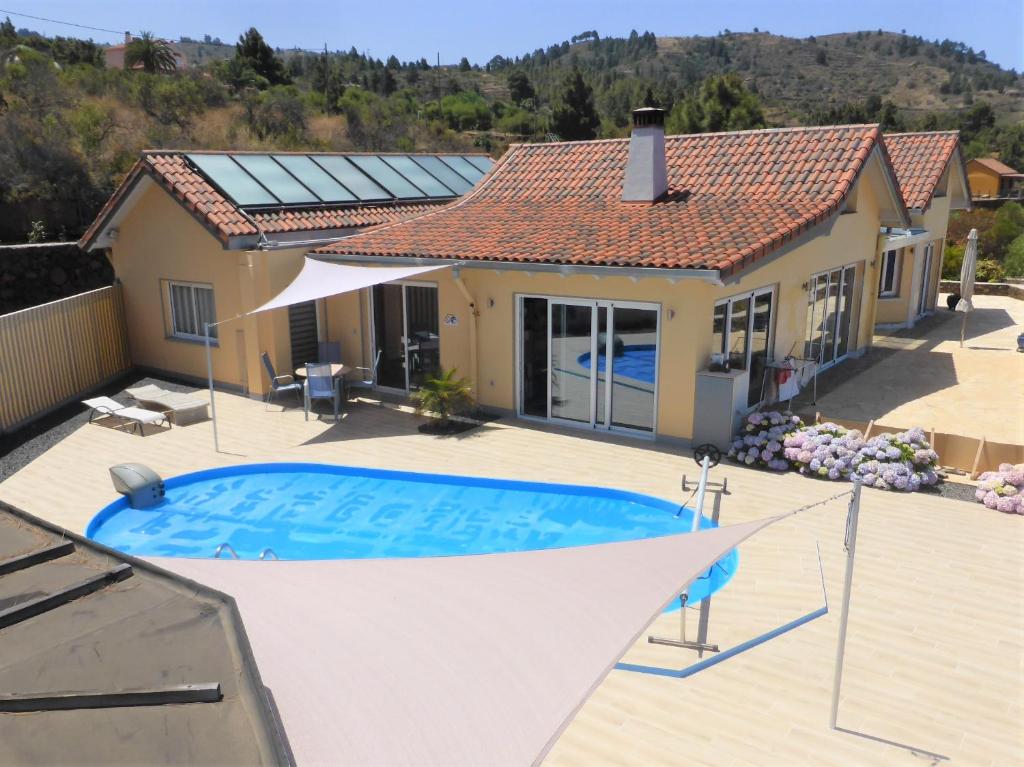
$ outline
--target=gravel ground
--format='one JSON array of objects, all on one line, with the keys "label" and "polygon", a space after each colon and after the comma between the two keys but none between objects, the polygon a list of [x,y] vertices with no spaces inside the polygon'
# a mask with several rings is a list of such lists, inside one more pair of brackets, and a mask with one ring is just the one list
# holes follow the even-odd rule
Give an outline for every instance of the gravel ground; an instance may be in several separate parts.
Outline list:
[{"label": "gravel ground", "polygon": [[[0,437],[0,483],[88,422],[90,410],[76,401],[30,424],[12,435]],[[149,377],[141,373],[130,373],[90,396],[109,396],[125,405],[133,404],[133,399],[123,391],[127,388],[148,384],[155,384],[169,390],[185,392],[194,391],[196,386],[177,381]]]}]

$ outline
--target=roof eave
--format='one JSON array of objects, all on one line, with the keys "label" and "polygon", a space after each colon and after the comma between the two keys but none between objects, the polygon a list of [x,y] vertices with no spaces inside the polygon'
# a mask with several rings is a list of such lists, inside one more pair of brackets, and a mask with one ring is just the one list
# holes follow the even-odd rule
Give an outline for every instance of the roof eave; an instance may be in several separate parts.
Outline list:
[{"label": "roof eave", "polygon": [[450,259],[434,257],[392,256],[365,254],[340,254],[313,250],[309,252],[308,256],[329,261],[398,265],[432,265],[441,260],[452,261],[459,268],[537,273],[554,273],[566,276],[579,274],[597,277],[624,277],[632,279],[659,278],[677,282],[683,280],[697,280],[720,286],[724,284],[721,271],[716,269],[612,266],[577,264],[542,263],[473,259]]}]

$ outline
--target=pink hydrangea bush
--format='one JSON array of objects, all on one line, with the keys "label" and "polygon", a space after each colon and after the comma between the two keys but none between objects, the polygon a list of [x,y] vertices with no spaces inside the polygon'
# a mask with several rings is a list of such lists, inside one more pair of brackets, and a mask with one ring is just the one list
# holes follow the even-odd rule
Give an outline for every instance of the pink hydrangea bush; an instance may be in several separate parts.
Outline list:
[{"label": "pink hydrangea bush", "polygon": [[751,414],[747,416],[739,433],[732,442],[727,456],[736,462],[750,466],[756,465],[776,471],[788,471],[790,464],[783,455],[783,447],[787,436],[804,426],[803,421],[793,413],[772,411]]},{"label": "pink hydrangea bush", "polygon": [[872,438],[863,444],[853,462],[855,471],[865,485],[880,489],[913,492],[926,485],[935,485],[938,481],[938,455],[931,447],[922,428],[916,427],[904,432],[893,434],[885,433]]},{"label": "pink hydrangea bush", "polygon": [[992,472],[986,472],[980,475],[975,497],[988,508],[997,510],[1004,513],[1019,514],[1024,515],[1024,463],[1015,465],[1005,463],[1000,465],[998,471]]},{"label": "pink hydrangea bush", "polygon": [[802,474],[835,481],[848,479],[854,470],[854,461],[864,443],[862,434],[855,430],[849,431],[837,424],[830,422],[807,427],[788,436],[784,443],[783,456]]}]

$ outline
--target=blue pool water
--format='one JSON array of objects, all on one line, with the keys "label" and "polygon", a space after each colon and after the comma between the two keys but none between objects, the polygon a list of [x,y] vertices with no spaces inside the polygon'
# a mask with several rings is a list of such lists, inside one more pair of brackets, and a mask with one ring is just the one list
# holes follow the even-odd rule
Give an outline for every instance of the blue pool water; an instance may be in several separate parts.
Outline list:
[{"label": "blue pool water", "polygon": [[[651,344],[626,345],[622,353],[614,356],[614,373],[616,377],[627,377],[635,380],[653,384],[655,380],[656,360],[656,345]],[[591,354],[587,352],[579,356],[577,360],[581,366],[587,369],[591,369]],[[607,358],[605,354],[598,354],[598,372],[607,372]]]},{"label": "blue pool water", "polygon": [[[166,481],[166,498],[150,509],[132,509],[123,498],[100,510],[87,527],[87,537],[138,556],[211,557],[219,543],[228,542],[242,559],[254,559],[268,546],[282,559],[298,560],[443,556],[546,549],[649,538],[690,531],[692,511],[668,501],[649,496],[603,488],[399,472],[329,465],[276,463],[226,467],[179,476]],[[728,581],[737,565],[737,552],[730,552],[691,589],[691,603],[712,593]],[[700,527],[714,525],[705,517]]]}]

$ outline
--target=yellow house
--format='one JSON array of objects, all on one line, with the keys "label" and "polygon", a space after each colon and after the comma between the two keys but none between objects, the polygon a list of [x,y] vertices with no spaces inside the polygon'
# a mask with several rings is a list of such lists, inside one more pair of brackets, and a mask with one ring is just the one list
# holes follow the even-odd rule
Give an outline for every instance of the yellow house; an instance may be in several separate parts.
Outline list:
[{"label": "yellow house", "polygon": [[[234,166],[241,156],[157,153],[143,157],[141,172],[150,182],[123,185],[82,244],[108,250],[124,292],[133,360],[143,367],[197,380],[206,377],[201,318],[229,320],[217,328],[212,361],[217,382],[260,395],[270,386],[259,360],[265,351],[281,373],[314,357],[313,339],[339,343],[344,362],[373,368],[377,389],[402,395],[441,369],[455,368],[470,379],[481,407],[531,420],[673,440],[725,444],[740,414],[788,395],[783,368],[792,367],[805,386],[811,373],[860,354],[869,346],[879,310],[881,232],[912,232],[914,225],[879,126],[835,126],[665,137],[661,110],[636,110],[630,139],[513,146],[476,187],[454,202],[415,209],[409,202],[333,209],[328,225],[305,203],[259,206],[229,185],[238,181]],[[414,279],[324,298],[300,310],[294,307],[236,319],[279,293],[299,273],[305,257],[341,264],[446,267]],[[178,306],[193,306],[193,325],[181,327]],[[480,157],[460,158],[482,172],[487,165]],[[418,167],[440,175],[442,170],[418,158]],[[445,157],[443,167],[452,170],[457,159]],[[915,216],[942,209],[933,203]]]},{"label": "yellow house", "polygon": [[[206,381],[204,322],[236,318],[275,295],[296,276],[310,247],[331,242],[361,229],[415,215],[444,204],[469,191],[494,163],[482,155],[440,155],[276,154],[145,151],[79,243],[85,250],[105,249],[123,289],[131,359],[140,368],[188,380]],[[235,320],[213,328],[213,374],[219,385],[260,395],[269,387],[260,356],[266,351],[281,374],[318,357],[318,342],[326,339],[326,306],[310,302],[281,312]]]},{"label": "yellow house", "polygon": [[917,321],[935,310],[950,210],[969,209],[971,203],[966,171],[956,131],[894,134],[887,134],[884,138],[911,220],[910,228],[885,228],[880,239],[878,255],[879,273],[876,324],[883,328],[912,327]]},{"label": "yellow house", "polygon": [[976,199],[990,199],[1017,198],[1021,197],[1023,174],[994,158],[978,158],[970,160],[967,164],[968,179],[972,197]]}]

